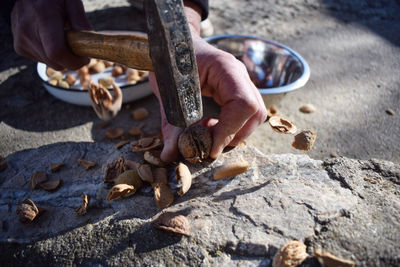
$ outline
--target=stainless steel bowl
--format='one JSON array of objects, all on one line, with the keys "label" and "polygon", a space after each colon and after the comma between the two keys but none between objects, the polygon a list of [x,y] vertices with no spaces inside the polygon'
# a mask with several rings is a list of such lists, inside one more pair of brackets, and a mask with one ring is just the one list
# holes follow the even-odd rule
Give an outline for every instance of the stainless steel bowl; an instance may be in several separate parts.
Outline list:
[{"label": "stainless steel bowl", "polygon": [[286,93],[303,87],[307,82],[310,75],[310,70],[306,61],[297,53],[288,47],[274,41],[254,36],[238,35],[218,35],[205,38],[206,41],[218,48],[234,55],[239,60],[245,64],[251,79],[262,95],[266,107],[269,107],[279,102]]}]

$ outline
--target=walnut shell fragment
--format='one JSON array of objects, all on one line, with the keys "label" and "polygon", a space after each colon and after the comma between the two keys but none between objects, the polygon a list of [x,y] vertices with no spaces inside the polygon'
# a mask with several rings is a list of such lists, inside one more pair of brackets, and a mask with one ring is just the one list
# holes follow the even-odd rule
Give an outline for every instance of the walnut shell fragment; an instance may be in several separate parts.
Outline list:
[{"label": "walnut shell fragment", "polygon": [[272,266],[275,267],[293,267],[298,266],[309,256],[306,251],[306,247],[302,242],[298,241],[290,241],[281,248],[276,254],[273,259],[273,262]]},{"label": "walnut shell fragment", "polygon": [[154,196],[158,207],[161,209],[165,208],[169,206],[173,203],[174,199],[173,193],[172,192],[168,185],[169,184],[160,183],[158,183],[153,186],[154,192]]},{"label": "walnut shell fragment", "polygon": [[30,181],[31,189],[37,189],[39,184],[47,181],[48,179],[47,174],[45,172],[41,171],[36,171],[31,177]]},{"label": "walnut shell fragment", "polygon": [[297,127],[291,122],[283,118],[276,116],[274,116],[269,119],[269,123],[271,127],[275,132],[287,134],[293,134],[297,131]]},{"label": "walnut shell fragment", "polygon": [[114,128],[116,129],[111,129],[106,131],[106,137],[110,139],[115,139],[119,138],[124,134],[124,130],[121,128]]},{"label": "walnut shell fragment", "polygon": [[33,221],[37,216],[39,214],[39,210],[33,201],[28,198],[18,205],[16,212],[17,215],[19,215],[19,220],[23,223],[29,223]]},{"label": "walnut shell fragment", "polygon": [[178,141],[178,147],[179,151],[185,159],[191,163],[197,163],[203,160],[208,158],[211,151],[212,146],[213,142],[211,134],[206,127],[200,125],[197,125],[186,128],[180,135]]},{"label": "walnut shell fragment", "polygon": [[162,183],[163,184],[168,184],[168,176],[167,169],[165,168],[155,168],[153,172],[154,181],[152,185],[153,187],[158,184]]},{"label": "walnut shell fragment", "polygon": [[125,160],[124,169],[127,170],[134,170],[138,171],[138,167],[139,168],[141,164],[137,162],[129,160]]},{"label": "walnut shell fragment", "polygon": [[149,113],[147,109],[142,107],[135,109],[132,113],[132,117],[133,115],[134,120],[142,120],[146,119],[149,115]]},{"label": "walnut shell fragment", "polygon": [[91,161],[82,159],[78,159],[78,163],[82,166],[87,170],[91,168],[92,168],[97,165],[96,163]]},{"label": "walnut shell fragment", "polygon": [[137,141],[132,143],[132,151],[135,152],[142,152],[154,149],[159,147],[162,146],[163,143],[161,139],[157,137],[144,137],[146,138],[141,138],[141,139]]},{"label": "walnut shell fragment", "polygon": [[315,106],[311,104],[306,104],[302,106],[298,109],[303,113],[312,113],[316,111],[317,110]]},{"label": "walnut shell fragment", "polygon": [[125,171],[125,161],[123,157],[119,157],[118,159],[108,164],[107,164],[105,172],[104,181],[105,183],[111,182],[115,179],[122,173]]},{"label": "walnut shell fragment", "polygon": [[65,164],[61,162],[59,163],[51,163],[50,166],[50,171],[53,173],[58,172]]},{"label": "walnut shell fragment", "polygon": [[143,164],[138,167],[138,174],[142,180],[143,181],[151,183],[155,182],[154,181],[153,172],[152,174],[151,166],[148,164]]},{"label": "walnut shell fragment", "polygon": [[178,234],[181,234],[187,236],[191,236],[190,229],[190,225],[189,221],[185,216],[181,215],[177,215],[173,213],[169,212],[166,212],[158,217],[154,222],[153,225],[155,228],[167,231]]},{"label": "walnut shell fragment", "polygon": [[75,213],[79,215],[83,215],[87,213],[87,206],[88,208],[90,198],[89,195],[85,194],[83,196],[82,203],[75,211]]},{"label": "walnut shell fragment", "polygon": [[213,176],[214,180],[218,180],[226,178],[229,178],[245,172],[247,171],[249,167],[249,163],[247,161],[241,160],[242,161],[238,161],[227,163],[219,167],[216,171]]},{"label": "walnut shell fragment", "polygon": [[138,136],[142,135],[142,129],[141,131],[142,125],[139,126],[135,126],[131,127],[129,131],[127,132],[131,135],[134,136]]},{"label": "walnut shell fragment", "polygon": [[151,151],[145,151],[144,154],[144,160],[153,165],[161,167],[165,165],[165,161],[164,163],[160,158],[161,151],[155,150]]},{"label": "walnut shell fragment", "polygon": [[123,140],[121,141],[116,144],[115,145],[116,149],[120,149],[121,148],[127,144],[131,142],[128,140]]},{"label": "walnut shell fragment", "polygon": [[136,170],[128,170],[120,174],[115,180],[114,178],[114,182],[117,186],[117,184],[125,184],[132,185],[134,188],[135,189],[131,191],[129,195],[131,195],[135,193],[136,191],[142,187],[143,183],[141,179]]},{"label": "walnut shell fragment", "polygon": [[134,190],[134,186],[126,184],[117,184],[110,189],[107,195],[106,200],[109,201],[115,200],[121,197],[129,195]]},{"label": "walnut shell fragment", "polygon": [[314,131],[310,130],[303,130],[303,131],[296,135],[292,144],[292,147],[299,150],[310,151],[312,148],[316,140],[317,135]]},{"label": "walnut shell fragment", "polygon": [[352,267],[356,265],[353,261],[340,258],[328,252],[319,250],[320,249],[314,248],[314,255],[320,263],[321,264],[325,267],[338,267],[336,266],[345,267]]},{"label": "walnut shell fragment", "polygon": [[181,186],[180,191],[177,193],[181,196],[185,194],[190,188],[192,183],[192,175],[189,169],[185,164],[181,163],[179,163],[175,170],[175,173],[177,177],[177,180],[180,182]]},{"label": "walnut shell fragment", "polygon": [[0,171],[2,171],[6,169],[7,168],[7,164],[4,158],[2,157],[0,157]]},{"label": "walnut shell fragment", "polygon": [[53,191],[55,190],[61,185],[62,181],[61,179],[56,179],[58,180],[52,180],[40,183],[39,186],[43,189],[47,191]]}]

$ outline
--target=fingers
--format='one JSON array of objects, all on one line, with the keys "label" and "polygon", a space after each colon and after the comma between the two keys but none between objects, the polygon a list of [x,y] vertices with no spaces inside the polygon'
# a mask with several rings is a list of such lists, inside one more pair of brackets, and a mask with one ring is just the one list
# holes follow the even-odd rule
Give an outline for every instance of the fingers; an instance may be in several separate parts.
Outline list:
[{"label": "fingers", "polygon": [[73,29],[91,29],[80,0],[55,0],[51,1],[43,0],[38,0],[34,1],[28,0],[20,0],[16,2],[12,12],[12,28],[14,39],[14,47],[17,53],[30,58],[44,63],[57,70],[61,70],[67,68],[73,70],[78,68],[88,63],[90,59],[76,56],[69,50],[64,34],[64,25],[68,22]]}]

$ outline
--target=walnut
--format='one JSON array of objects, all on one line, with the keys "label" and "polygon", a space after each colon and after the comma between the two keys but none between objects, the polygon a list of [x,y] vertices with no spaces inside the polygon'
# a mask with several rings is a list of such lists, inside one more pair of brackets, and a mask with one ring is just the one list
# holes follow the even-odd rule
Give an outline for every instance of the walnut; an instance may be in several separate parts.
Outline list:
[{"label": "walnut", "polygon": [[287,134],[294,134],[297,130],[296,126],[291,122],[283,118],[276,116],[274,116],[269,119],[269,123],[271,127],[275,132]]},{"label": "walnut", "polygon": [[132,113],[132,117],[133,115],[134,120],[142,120],[146,119],[149,115],[149,113],[147,109],[142,107],[135,109]]},{"label": "walnut", "polygon": [[229,178],[245,172],[247,171],[249,167],[249,163],[247,161],[241,160],[242,161],[238,161],[227,163],[223,165],[217,169],[213,176],[214,180],[224,179],[225,178]]},{"label": "walnut", "polygon": [[200,125],[197,125],[186,128],[180,135],[178,141],[178,148],[180,152],[185,159],[191,163],[196,163],[208,158],[211,150],[213,141],[211,134],[206,127]]},{"label": "walnut", "polygon": [[306,247],[302,242],[298,241],[290,241],[290,242],[284,245],[276,254],[273,259],[273,263],[272,266],[275,267],[293,267],[298,266],[309,256],[306,251]]},{"label": "walnut", "polygon": [[295,149],[309,151],[311,150],[316,140],[316,138],[317,134],[314,131],[310,130],[303,130],[303,131],[296,135],[295,136],[292,145]]},{"label": "walnut", "polygon": [[33,221],[37,216],[39,214],[39,210],[33,201],[28,198],[27,198],[17,207],[16,214],[19,215],[19,220],[23,223],[29,223]]},{"label": "walnut", "polygon": [[190,224],[188,220],[185,216],[181,215],[177,215],[171,212],[166,212],[158,217],[154,222],[153,225],[155,228],[167,231],[178,234],[186,235],[187,236],[191,236],[190,231]]},{"label": "walnut", "polygon": [[115,66],[114,66],[111,72],[112,74],[112,76],[117,77],[123,74],[123,70],[121,66],[117,65]]},{"label": "walnut", "polygon": [[185,164],[181,163],[179,163],[175,170],[175,173],[177,177],[177,180],[180,182],[181,186],[180,191],[177,193],[181,196],[185,194],[190,188],[192,183],[192,175],[189,169]]}]

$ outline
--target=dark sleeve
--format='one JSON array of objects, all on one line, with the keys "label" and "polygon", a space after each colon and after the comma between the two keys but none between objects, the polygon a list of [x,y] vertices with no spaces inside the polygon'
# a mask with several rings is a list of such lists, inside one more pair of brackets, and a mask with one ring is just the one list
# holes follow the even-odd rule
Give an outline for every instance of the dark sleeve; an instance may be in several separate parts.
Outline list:
[{"label": "dark sleeve", "polygon": [[192,2],[198,5],[202,10],[202,20],[204,20],[208,17],[209,13],[209,1],[207,0],[189,0]]},{"label": "dark sleeve", "polygon": [[0,14],[4,21],[10,25],[11,23],[11,12],[15,2],[15,0],[1,0],[0,5]]}]

